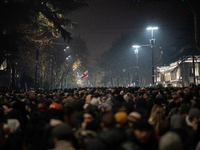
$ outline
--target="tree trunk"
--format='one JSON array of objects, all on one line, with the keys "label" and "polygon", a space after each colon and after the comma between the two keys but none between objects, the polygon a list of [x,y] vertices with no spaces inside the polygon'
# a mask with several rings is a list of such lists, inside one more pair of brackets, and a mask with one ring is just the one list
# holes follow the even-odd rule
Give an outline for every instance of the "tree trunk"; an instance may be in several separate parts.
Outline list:
[{"label": "tree trunk", "polygon": [[195,41],[197,49],[200,51],[200,47],[199,34],[199,30],[198,32],[199,28],[198,30],[198,24],[200,21],[200,17],[199,19],[200,15],[199,16],[200,13],[196,12],[194,14],[194,20],[195,34]]},{"label": "tree trunk", "polygon": [[12,80],[11,82],[13,83],[11,85],[12,89],[14,89],[16,85],[15,84],[15,69],[14,62],[12,62],[12,74],[11,72]]}]

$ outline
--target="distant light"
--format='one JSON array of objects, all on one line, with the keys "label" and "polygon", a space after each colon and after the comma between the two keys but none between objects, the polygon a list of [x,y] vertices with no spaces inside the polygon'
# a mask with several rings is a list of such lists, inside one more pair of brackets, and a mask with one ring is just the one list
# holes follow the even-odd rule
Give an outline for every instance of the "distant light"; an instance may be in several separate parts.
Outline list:
[{"label": "distant light", "polygon": [[68,59],[68,58],[69,57],[65,58]]},{"label": "distant light", "polygon": [[63,50],[66,51],[66,49]]},{"label": "distant light", "polygon": [[153,30],[158,29],[158,27],[148,27],[147,30]]},{"label": "distant light", "polygon": [[67,46],[66,49],[69,49],[71,47]]},{"label": "distant light", "polygon": [[67,56],[70,57],[71,57],[71,55]]},{"label": "distant light", "polygon": [[138,48],[141,46],[135,45],[134,45],[131,47]]}]

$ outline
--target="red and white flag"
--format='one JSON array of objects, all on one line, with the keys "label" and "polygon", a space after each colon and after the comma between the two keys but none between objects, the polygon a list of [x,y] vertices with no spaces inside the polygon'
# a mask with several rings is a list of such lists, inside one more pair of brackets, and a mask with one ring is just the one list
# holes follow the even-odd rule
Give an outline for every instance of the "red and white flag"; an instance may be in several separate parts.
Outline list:
[{"label": "red and white flag", "polygon": [[81,79],[83,79],[87,77],[88,77],[88,71],[84,72],[81,76]]}]

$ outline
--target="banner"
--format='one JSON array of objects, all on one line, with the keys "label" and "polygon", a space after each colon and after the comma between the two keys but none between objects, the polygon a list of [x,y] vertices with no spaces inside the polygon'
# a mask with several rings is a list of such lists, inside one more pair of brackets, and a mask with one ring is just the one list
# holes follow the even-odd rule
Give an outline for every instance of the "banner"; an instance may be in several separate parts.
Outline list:
[{"label": "banner", "polygon": [[81,76],[81,79],[83,79],[87,77],[88,77],[88,71],[84,72]]}]

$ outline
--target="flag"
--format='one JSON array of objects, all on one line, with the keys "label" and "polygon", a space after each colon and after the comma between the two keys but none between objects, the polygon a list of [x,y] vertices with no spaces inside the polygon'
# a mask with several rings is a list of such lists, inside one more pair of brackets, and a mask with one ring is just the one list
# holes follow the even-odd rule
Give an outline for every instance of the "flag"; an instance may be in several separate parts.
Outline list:
[{"label": "flag", "polygon": [[87,77],[88,77],[88,71],[84,72],[81,76],[81,79],[83,79]]}]

